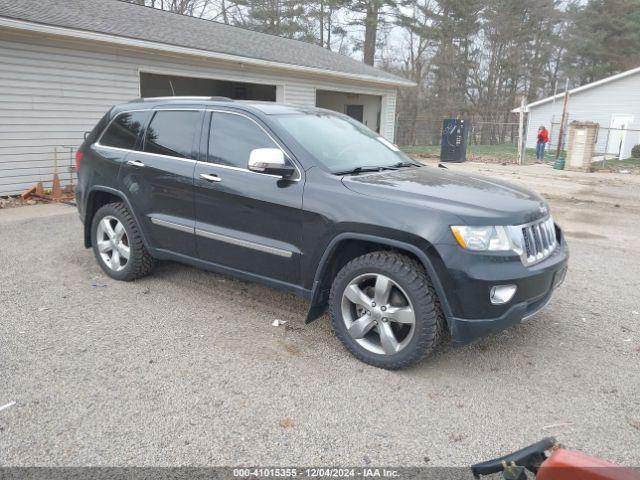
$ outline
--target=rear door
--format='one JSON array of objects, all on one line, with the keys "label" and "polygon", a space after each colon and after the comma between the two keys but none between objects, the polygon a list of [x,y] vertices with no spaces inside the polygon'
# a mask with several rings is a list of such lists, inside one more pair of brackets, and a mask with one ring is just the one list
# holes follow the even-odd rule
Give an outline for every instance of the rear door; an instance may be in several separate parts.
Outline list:
[{"label": "rear door", "polygon": [[195,109],[163,109],[150,111],[151,118],[143,133],[141,149],[128,155],[120,173],[121,183],[153,247],[191,257],[195,255],[194,227],[195,223],[193,179],[197,146],[204,111]]},{"label": "rear door", "polygon": [[206,121],[203,144],[206,155],[196,165],[194,176],[196,220],[196,237],[198,256],[203,259],[226,267],[293,285],[299,285],[302,232],[301,210],[302,206],[303,184],[302,171],[299,167],[291,181],[276,176],[253,172],[247,169],[250,152],[257,148],[282,148],[260,123],[248,114],[228,111],[212,111]]}]

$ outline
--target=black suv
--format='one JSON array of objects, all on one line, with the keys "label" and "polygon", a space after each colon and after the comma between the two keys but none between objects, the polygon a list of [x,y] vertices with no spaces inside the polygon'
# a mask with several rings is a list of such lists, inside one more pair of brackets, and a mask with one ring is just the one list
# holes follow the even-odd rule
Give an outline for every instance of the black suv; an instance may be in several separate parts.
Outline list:
[{"label": "black suv", "polygon": [[351,118],[331,111],[269,103],[232,101],[219,98],[174,97],[138,100],[112,108],[88,135],[77,153],[78,173],[77,203],[84,226],[84,246],[92,248],[102,269],[113,279],[132,280],[151,273],[156,260],[169,259],[290,291],[310,300],[307,323],[329,311],[337,336],[356,357],[378,367],[397,369],[412,364],[431,352],[443,335],[447,334],[459,345],[527,319],[545,305],[565,275],[569,252],[560,229],[554,222],[543,199],[525,189],[487,177],[460,174],[420,164],[404,155],[397,147]]}]

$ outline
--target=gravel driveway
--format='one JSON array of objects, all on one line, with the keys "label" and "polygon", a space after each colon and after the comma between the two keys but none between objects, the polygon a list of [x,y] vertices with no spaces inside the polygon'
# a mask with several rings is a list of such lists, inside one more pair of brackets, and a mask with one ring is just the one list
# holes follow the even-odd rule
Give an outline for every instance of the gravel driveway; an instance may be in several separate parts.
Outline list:
[{"label": "gravel driveway", "polygon": [[[608,174],[575,175],[540,167],[508,167],[467,164],[450,167],[478,171],[530,185],[548,196],[555,216],[567,232],[572,254],[568,278],[547,309],[526,323],[462,349],[443,346],[430,360],[403,372],[388,372],[364,365],[350,356],[332,334],[327,317],[305,327],[306,302],[271,289],[172,263],[162,263],[152,277],[133,283],[120,283],[103,276],[90,251],[83,248],[80,222],[74,208],[62,205],[43,205],[0,210],[0,407],[10,405],[0,412],[0,465],[321,465],[460,466],[498,456],[553,434],[565,445],[628,465],[640,465],[640,252],[640,177]],[[273,327],[275,318],[288,323]]]}]

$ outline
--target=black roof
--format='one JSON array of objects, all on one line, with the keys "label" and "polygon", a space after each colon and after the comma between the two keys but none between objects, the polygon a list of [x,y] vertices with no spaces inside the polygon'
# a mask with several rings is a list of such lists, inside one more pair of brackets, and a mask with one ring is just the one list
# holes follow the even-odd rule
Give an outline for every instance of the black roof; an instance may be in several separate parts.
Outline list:
[{"label": "black roof", "polygon": [[176,46],[297,66],[316,68],[341,73],[366,76],[374,80],[393,82],[407,82],[407,80],[367,65],[354,59],[328,50],[317,45],[261,33],[208,20],[173,13],[118,0],[0,0],[0,17],[8,18],[73,29],[100,33]]}]

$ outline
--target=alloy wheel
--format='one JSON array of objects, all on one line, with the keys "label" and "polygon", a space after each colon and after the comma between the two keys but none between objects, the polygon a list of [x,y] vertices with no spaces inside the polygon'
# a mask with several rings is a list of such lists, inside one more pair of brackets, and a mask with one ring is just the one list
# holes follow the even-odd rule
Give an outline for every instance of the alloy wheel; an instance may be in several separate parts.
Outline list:
[{"label": "alloy wheel", "polygon": [[103,262],[113,271],[120,271],[125,268],[129,260],[130,254],[130,248],[128,238],[123,223],[113,216],[105,216],[99,223],[96,230],[96,244]]},{"label": "alloy wheel", "polygon": [[344,290],[341,305],[343,320],[350,336],[365,349],[373,353],[384,355],[392,355],[397,353],[407,346],[414,334],[416,321],[414,309],[409,298],[399,285],[389,277],[381,274],[370,273],[358,276],[351,281]]}]

